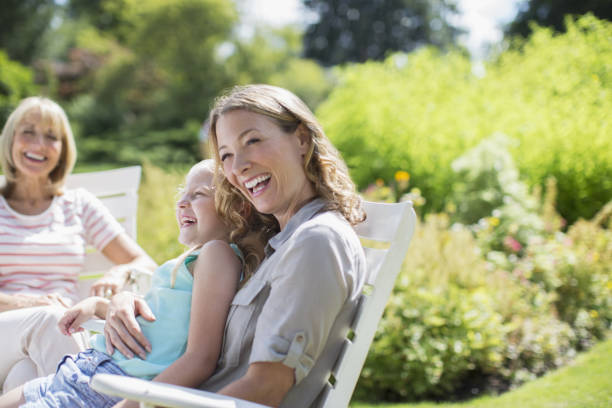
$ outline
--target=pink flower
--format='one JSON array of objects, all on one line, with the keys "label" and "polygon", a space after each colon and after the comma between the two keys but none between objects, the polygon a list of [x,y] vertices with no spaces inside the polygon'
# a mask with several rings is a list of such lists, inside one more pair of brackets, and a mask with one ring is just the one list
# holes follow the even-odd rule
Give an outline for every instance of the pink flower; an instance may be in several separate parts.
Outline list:
[{"label": "pink flower", "polygon": [[513,252],[518,252],[522,249],[522,245],[515,239],[511,236],[506,236],[503,241],[504,246],[509,250]]}]

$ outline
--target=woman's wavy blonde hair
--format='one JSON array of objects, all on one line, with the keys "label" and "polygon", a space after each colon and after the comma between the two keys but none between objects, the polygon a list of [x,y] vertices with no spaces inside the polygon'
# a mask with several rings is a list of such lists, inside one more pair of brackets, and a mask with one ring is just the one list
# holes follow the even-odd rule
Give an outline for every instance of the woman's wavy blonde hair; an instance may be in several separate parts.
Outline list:
[{"label": "woman's wavy blonde hair", "polygon": [[26,114],[37,109],[41,114],[43,121],[48,121],[62,142],[62,149],[58,164],[49,175],[50,191],[53,195],[61,194],[66,178],[71,172],[76,161],[77,153],[73,134],[68,119],[63,109],[56,102],[44,97],[34,96],[23,99],[8,118],[3,128],[0,138],[0,161],[6,180],[6,186],[2,188],[1,193],[5,195],[13,189],[17,180],[16,168],[12,156],[12,150],[16,128]]},{"label": "woman's wavy blonde hair", "polygon": [[[228,221],[227,217],[219,211],[216,194],[215,195],[215,206],[219,215],[230,231],[229,242],[236,244],[242,253],[242,279],[239,286],[244,285],[253,274],[263,258],[264,247],[266,240],[261,239],[261,232],[256,229],[248,230],[243,234],[236,234],[232,235],[231,231],[233,227],[233,223]],[[203,243],[190,248],[178,257],[175,265],[171,273],[171,287],[174,287],[178,270],[188,256],[203,247]],[[199,169],[208,170],[212,174],[214,179],[216,178],[216,165],[214,160],[210,159],[206,159],[199,162],[192,167],[189,172]]]},{"label": "woman's wavy blonde hair", "polygon": [[340,154],[326,136],[321,126],[311,111],[302,100],[288,90],[270,85],[254,84],[255,85],[237,86],[217,99],[209,117],[209,139],[217,166],[216,189],[216,200],[220,213],[225,214],[238,231],[246,231],[250,228],[261,228],[263,236],[269,237],[272,232],[276,233],[279,227],[275,219],[270,215],[263,215],[257,212],[247,198],[224,177],[218,150],[216,127],[219,120],[225,113],[237,110],[246,110],[272,118],[286,133],[295,132],[301,124],[307,129],[310,137],[310,148],[304,159],[304,168],[307,178],[312,182],[316,196],[322,198],[326,203],[326,210],[337,211],[352,225],[362,222],[365,218],[361,199],[356,192],[356,188],[349,175],[347,167]]}]

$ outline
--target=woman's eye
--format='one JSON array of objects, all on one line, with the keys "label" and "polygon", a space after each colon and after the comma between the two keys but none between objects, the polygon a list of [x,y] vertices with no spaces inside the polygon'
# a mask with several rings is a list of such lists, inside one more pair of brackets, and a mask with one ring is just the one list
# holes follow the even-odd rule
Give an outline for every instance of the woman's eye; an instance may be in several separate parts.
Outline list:
[{"label": "woman's eye", "polygon": [[228,153],[224,153],[226,154],[222,154],[220,158],[221,162],[224,162],[226,158],[227,158],[231,155]]},{"label": "woman's eye", "polygon": [[54,141],[57,141],[58,140],[57,136],[56,136],[53,134],[48,134],[46,135],[47,139]]},{"label": "woman's eye", "polygon": [[251,138],[247,140],[246,144],[249,145],[259,142],[261,140],[258,138]]}]

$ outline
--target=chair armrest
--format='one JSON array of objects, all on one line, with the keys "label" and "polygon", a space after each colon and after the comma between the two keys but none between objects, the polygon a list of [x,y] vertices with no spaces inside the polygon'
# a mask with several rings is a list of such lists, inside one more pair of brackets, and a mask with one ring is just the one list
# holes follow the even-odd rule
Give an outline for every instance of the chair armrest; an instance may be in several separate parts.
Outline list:
[{"label": "chair armrest", "polygon": [[205,391],[152,381],[148,381],[136,378],[106,374],[96,374],[90,384],[93,389],[101,393],[121,397],[125,399],[137,401],[154,406],[159,406],[177,408],[270,408],[266,406]]},{"label": "chair armrest", "polygon": [[104,331],[105,320],[101,319],[91,319],[81,324],[82,328],[91,332],[99,333],[103,333]]}]

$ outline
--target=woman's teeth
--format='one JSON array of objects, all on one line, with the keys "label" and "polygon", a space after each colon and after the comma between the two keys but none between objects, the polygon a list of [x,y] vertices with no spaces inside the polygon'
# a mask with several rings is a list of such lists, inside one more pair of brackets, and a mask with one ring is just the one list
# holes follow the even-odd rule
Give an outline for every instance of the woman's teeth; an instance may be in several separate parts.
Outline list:
[{"label": "woman's teeth", "polygon": [[33,159],[31,160],[41,161],[45,160],[45,156],[40,155],[33,153],[27,152],[24,154],[26,158]]},{"label": "woman's teeth", "polygon": [[265,186],[267,181],[269,180],[271,176],[269,175],[262,175],[250,180],[246,182],[245,183],[245,187],[251,191],[251,193],[256,193],[262,190]]}]

